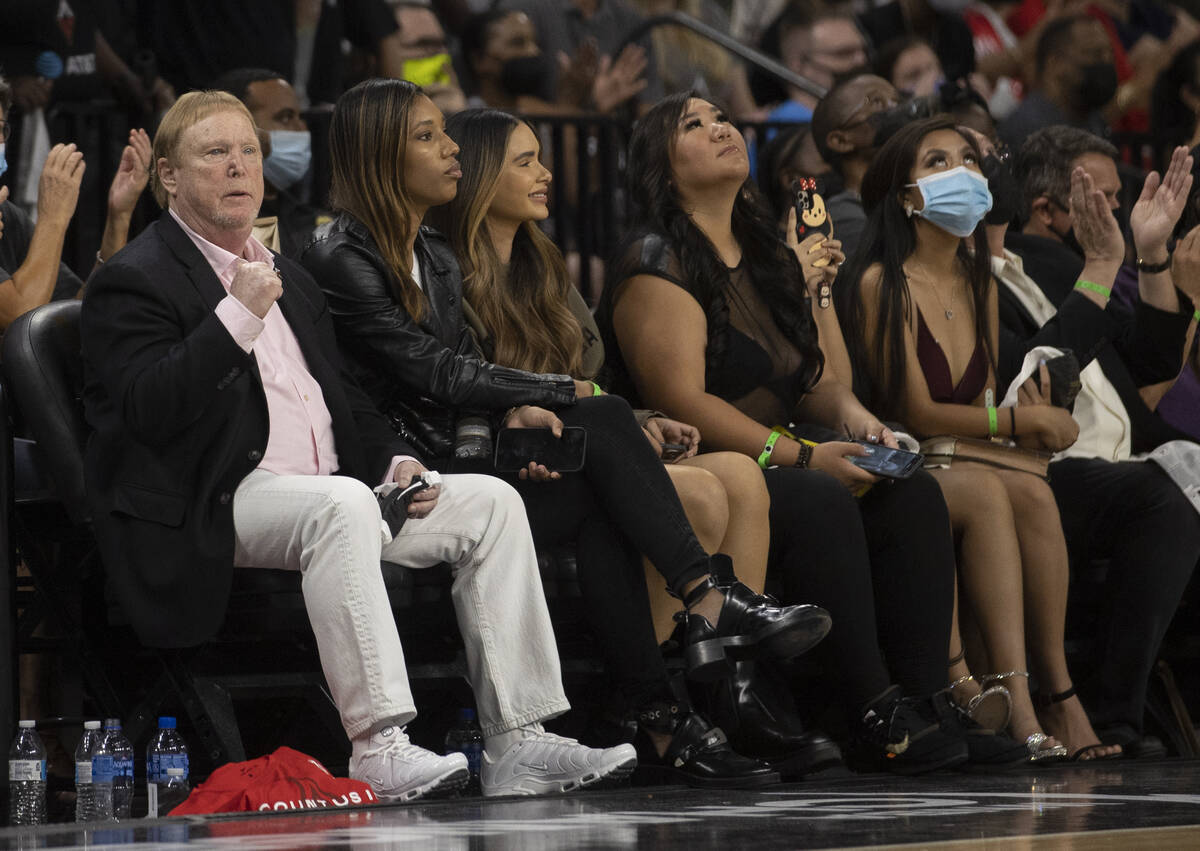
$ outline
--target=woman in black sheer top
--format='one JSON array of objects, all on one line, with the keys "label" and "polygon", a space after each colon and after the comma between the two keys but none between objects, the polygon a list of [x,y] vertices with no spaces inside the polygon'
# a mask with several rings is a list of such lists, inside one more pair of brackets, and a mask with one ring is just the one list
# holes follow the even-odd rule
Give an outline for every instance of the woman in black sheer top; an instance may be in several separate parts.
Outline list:
[{"label": "woman in black sheer top", "polygon": [[854,751],[896,771],[920,771],[964,761],[967,751],[964,724],[944,696],[954,576],[954,554],[946,508],[935,482],[922,472],[903,482],[881,482],[846,459],[869,451],[862,445],[841,439],[813,444],[796,439],[785,427],[800,422],[804,433],[895,445],[893,434],[823,368],[824,359],[800,274],[823,274],[812,262],[820,253],[798,258],[780,239],[749,178],[745,142],[717,106],[685,93],[665,98],[640,121],[630,142],[629,181],[639,205],[637,224],[613,263],[597,315],[608,354],[607,379],[614,392],[695,424],[705,436],[707,448],[740,451],[760,460],[771,497],[772,537],[768,573],[787,599],[815,600],[834,614],[834,627],[823,646],[854,729]]}]

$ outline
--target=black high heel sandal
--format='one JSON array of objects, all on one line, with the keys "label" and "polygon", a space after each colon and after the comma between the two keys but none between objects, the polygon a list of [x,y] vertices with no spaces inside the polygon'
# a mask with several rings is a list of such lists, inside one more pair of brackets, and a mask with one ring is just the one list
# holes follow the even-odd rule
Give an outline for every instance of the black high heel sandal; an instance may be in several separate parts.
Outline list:
[{"label": "black high heel sandal", "polygon": [[718,554],[711,557],[713,569],[709,576],[683,597],[684,606],[690,609],[714,588],[725,596],[716,625],[712,624],[706,618],[686,611],[676,616],[684,619],[684,655],[689,677],[702,681],[711,681],[734,675],[737,661],[753,658],[760,653],[784,660],[796,657],[818,644],[829,632],[832,622],[829,612],[817,606],[806,604],[782,607],[772,596],[756,594],[733,577],[731,564],[727,556]]},{"label": "black high heel sandal", "polygon": [[[1096,756],[1088,756],[1097,750],[1110,747],[1101,741],[1095,744],[1083,746],[1065,758],[1070,762],[1085,762],[1115,760],[1125,758],[1124,750],[1113,753]],[[1067,689],[1061,692],[1048,694],[1037,692],[1032,695],[1034,706],[1039,709],[1046,709],[1057,703],[1061,703],[1077,696],[1076,686],[1072,685]],[[1064,756],[1067,750],[1063,747]]]}]

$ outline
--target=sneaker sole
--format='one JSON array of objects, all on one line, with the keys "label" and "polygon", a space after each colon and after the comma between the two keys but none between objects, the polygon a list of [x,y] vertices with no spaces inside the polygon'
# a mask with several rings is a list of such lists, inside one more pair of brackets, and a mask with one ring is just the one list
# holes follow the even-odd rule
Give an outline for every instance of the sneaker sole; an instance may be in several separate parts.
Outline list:
[{"label": "sneaker sole", "polygon": [[484,786],[482,791],[483,797],[517,796],[536,796],[549,794],[570,792],[604,782],[616,782],[629,777],[637,766],[637,760],[635,756],[621,758],[613,765],[596,769],[580,778],[566,779],[541,779],[530,776],[522,777],[510,785],[497,789]]},{"label": "sneaker sole", "polygon": [[410,802],[423,798],[452,793],[467,786],[470,780],[470,773],[468,768],[458,768],[421,786],[395,794],[385,794],[376,792],[377,797],[383,802]]}]

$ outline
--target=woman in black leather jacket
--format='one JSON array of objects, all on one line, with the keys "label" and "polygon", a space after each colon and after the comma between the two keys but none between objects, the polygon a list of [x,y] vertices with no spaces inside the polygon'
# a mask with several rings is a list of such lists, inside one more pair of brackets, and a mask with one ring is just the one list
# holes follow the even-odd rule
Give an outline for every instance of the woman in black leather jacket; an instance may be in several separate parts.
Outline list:
[{"label": "woman in black leather jacket", "polygon": [[588,382],[501,368],[483,361],[475,352],[463,318],[461,274],[443,237],[419,224],[428,208],[453,199],[460,176],[456,145],[445,135],[442,114],[416,86],[397,80],[371,80],[352,88],[339,99],[332,120],[333,202],[341,217],[319,231],[300,259],[324,288],[341,343],[362,385],[404,433],[422,440],[432,466],[446,460],[451,451],[454,421],[464,413],[490,416],[493,427],[586,427],[588,456],[582,472],[565,476],[531,463],[516,483],[525,500],[535,538],[543,544],[579,538],[580,580],[610,673],[619,678],[626,701],[661,752],[643,751],[643,759],[658,759],[688,783],[755,785],[778,778],[766,765],[737,756],[703,720],[675,705],[654,639],[641,567],[617,542],[621,536],[652,561],[689,611],[690,658],[700,662],[692,674],[719,675],[725,668],[725,647],[746,644],[782,657],[798,655],[828,632],[828,614],[812,606],[781,608],[738,583],[720,582],[713,575],[730,574],[725,557],[708,555],[698,543],[660,461],[622,398],[593,395]]}]

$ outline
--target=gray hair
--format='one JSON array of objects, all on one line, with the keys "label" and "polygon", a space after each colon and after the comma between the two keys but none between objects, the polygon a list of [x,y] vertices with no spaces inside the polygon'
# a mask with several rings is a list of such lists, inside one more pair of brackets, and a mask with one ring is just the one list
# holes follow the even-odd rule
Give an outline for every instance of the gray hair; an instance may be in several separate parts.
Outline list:
[{"label": "gray hair", "polygon": [[1022,189],[1022,203],[1021,218],[1028,221],[1032,212],[1032,203],[1041,196],[1046,196],[1063,206],[1067,207],[1070,191],[1071,165],[1084,154],[1093,153],[1116,159],[1119,151],[1113,144],[1088,131],[1064,125],[1055,125],[1038,130],[1030,135],[1021,146],[1017,161],[1017,173]]}]

